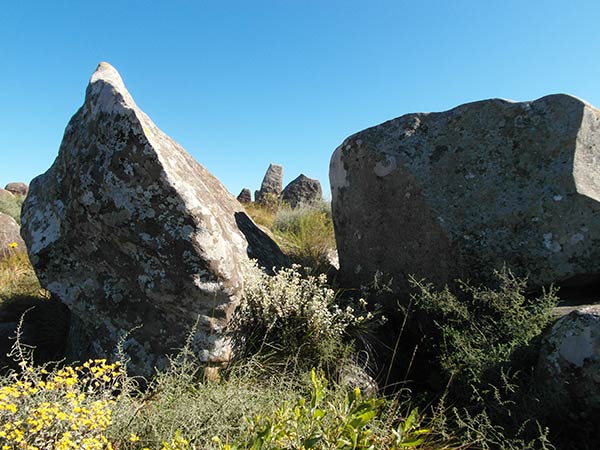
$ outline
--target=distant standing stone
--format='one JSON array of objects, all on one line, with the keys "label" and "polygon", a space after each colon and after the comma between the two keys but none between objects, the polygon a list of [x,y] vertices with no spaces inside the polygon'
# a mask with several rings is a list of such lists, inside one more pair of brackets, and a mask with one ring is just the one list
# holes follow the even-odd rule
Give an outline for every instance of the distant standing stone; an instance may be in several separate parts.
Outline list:
[{"label": "distant standing stone", "polygon": [[22,252],[26,251],[25,243],[20,235],[20,228],[17,222],[13,218],[6,214],[0,212],[0,259],[5,258],[10,255],[18,252]]},{"label": "distant standing stone", "polygon": [[527,276],[530,289],[562,281],[585,282],[600,272],[600,138],[600,111],[583,101],[567,95],[552,95],[530,102],[519,103],[496,99],[464,104],[446,112],[408,114],[350,136],[333,153],[330,168],[333,216],[340,262],[340,281],[350,287],[372,282],[376,271],[392,277],[398,291],[409,292],[407,277],[425,278],[440,287],[459,278],[482,284],[493,279],[492,271],[505,265],[519,277]]},{"label": "distant standing stone", "polygon": [[283,183],[283,165],[270,164],[263,179],[260,190],[255,192],[255,202],[261,202],[266,201],[270,198],[277,198],[281,195]]},{"label": "distant standing stone", "polygon": [[283,201],[288,203],[293,208],[294,208],[302,204],[310,204],[322,200],[322,190],[320,182],[318,180],[309,178],[303,174],[301,174],[286,186],[282,193],[281,197]]},{"label": "distant standing stone", "polygon": [[245,214],[240,204],[213,175],[197,162],[178,144],[161,131],[135,103],[117,71],[108,63],[101,63],[91,78],[83,104],[67,125],[58,156],[50,169],[33,180],[23,206],[23,236],[28,244],[30,259],[42,284],[70,308],[72,314],[67,349],[68,359],[113,358],[118,343],[125,335],[124,347],[131,359],[131,373],[148,376],[168,365],[168,355],[185,345],[193,326],[197,326],[188,343],[201,362],[215,365],[225,363],[230,359],[232,349],[225,330],[236,306],[243,287],[243,268],[249,256],[258,256],[261,267],[277,267],[281,251]]},{"label": "distant standing stone", "polygon": [[252,196],[251,191],[247,188],[243,188],[239,195],[238,194],[237,200],[241,203],[251,203],[252,201]]},{"label": "distant standing stone", "polygon": [[16,195],[25,196],[27,195],[28,191],[28,186],[26,183],[20,182],[11,182],[6,185],[5,189],[10,192]]}]

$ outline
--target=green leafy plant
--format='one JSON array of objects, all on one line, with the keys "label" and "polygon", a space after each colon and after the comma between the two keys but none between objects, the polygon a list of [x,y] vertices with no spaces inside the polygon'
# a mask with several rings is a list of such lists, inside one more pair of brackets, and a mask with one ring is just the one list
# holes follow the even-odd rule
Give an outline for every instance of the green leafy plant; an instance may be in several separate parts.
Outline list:
[{"label": "green leafy plant", "polygon": [[219,437],[215,439],[221,450],[239,450],[243,449],[262,450],[290,449],[341,450],[368,450],[382,448],[393,450],[420,447],[432,431],[421,427],[421,417],[416,409],[412,410],[408,417],[404,420],[387,436],[374,433],[371,428],[384,404],[384,400],[375,398],[363,399],[360,390],[356,389],[346,395],[344,399],[328,398],[327,381],[324,376],[313,369],[310,373],[313,387],[309,402],[302,397],[292,405],[285,403],[274,414],[266,416],[258,416],[248,421],[248,430],[232,444],[224,444]]},{"label": "green leafy plant", "polygon": [[486,375],[498,376],[500,368],[509,366],[512,360],[534,340],[550,322],[552,315],[552,308],[557,304],[556,290],[551,288],[535,299],[525,296],[526,280],[517,278],[507,269],[495,272],[497,280],[497,288],[477,287],[459,280],[457,292],[453,292],[447,287],[437,291],[431,284],[411,278],[410,282],[417,292],[413,297],[415,313],[420,313],[420,319],[429,321],[425,328],[430,330],[427,342],[428,347],[436,350],[436,357],[447,378],[452,378],[463,389],[473,385],[480,386],[491,380]]}]

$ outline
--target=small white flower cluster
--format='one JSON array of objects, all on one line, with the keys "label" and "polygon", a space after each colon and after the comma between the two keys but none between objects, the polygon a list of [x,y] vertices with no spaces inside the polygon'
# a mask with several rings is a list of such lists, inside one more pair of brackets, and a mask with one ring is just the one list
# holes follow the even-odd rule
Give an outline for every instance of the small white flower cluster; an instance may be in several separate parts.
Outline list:
[{"label": "small white flower cluster", "polygon": [[300,266],[295,265],[291,268],[280,269],[274,276],[267,275],[257,266],[256,262],[252,262],[246,269],[243,299],[238,309],[238,320],[247,325],[252,324],[258,327],[264,327],[268,332],[275,327],[285,326],[287,323],[302,327],[302,334],[316,340],[342,336],[348,326],[365,320],[356,316],[353,308],[349,306],[343,309],[335,303],[335,292],[326,285],[327,280],[325,275],[303,277],[300,271]]}]

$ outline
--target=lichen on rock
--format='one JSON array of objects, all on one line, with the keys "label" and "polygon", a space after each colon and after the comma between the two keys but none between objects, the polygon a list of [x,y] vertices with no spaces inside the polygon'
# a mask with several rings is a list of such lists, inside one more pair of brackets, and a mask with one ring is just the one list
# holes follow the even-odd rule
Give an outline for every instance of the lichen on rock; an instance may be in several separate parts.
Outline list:
[{"label": "lichen on rock", "polygon": [[[23,208],[23,235],[28,245],[30,258],[42,284],[69,306],[73,316],[68,347],[70,358],[109,357],[120,339],[135,328],[124,342],[132,358],[131,372],[146,375],[166,364],[166,355],[181,347],[195,322],[199,322],[192,344],[193,350],[204,362],[217,364],[228,361],[231,350],[223,332],[234,309],[243,285],[241,266],[248,257],[248,240],[237,224],[236,215],[243,214],[243,208],[218,180],[196,161],[178,144],[161,131],[135,103],[117,71],[107,63],[101,63],[91,78],[83,105],[68,123],[57,159],[47,172],[33,180]],[[282,255],[269,238],[256,228],[252,246],[266,245],[271,251],[263,253],[262,265],[269,267],[282,263]]]}]

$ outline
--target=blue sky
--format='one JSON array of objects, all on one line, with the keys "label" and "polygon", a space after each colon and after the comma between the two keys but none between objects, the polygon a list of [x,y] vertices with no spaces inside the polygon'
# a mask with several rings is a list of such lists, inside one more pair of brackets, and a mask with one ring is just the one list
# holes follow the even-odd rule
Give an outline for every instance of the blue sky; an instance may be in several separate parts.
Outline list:
[{"label": "blue sky", "polygon": [[328,163],[333,150],[348,135],[409,112],[445,110],[465,102],[494,97],[527,100],[558,92],[574,94],[600,107],[600,3],[596,1],[438,0],[356,1],[352,0],[144,1],[16,1],[0,0],[0,187],[11,181],[27,181],[46,170],[56,157],[66,123],[82,103],[88,79],[100,61],[108,61],[118,69],[138,105],[165,131],[222,181],[235,196],[242,187],[258,188],[269,162],[283,164],[286,184],[301,173],[320,179],[328,196]]}]

